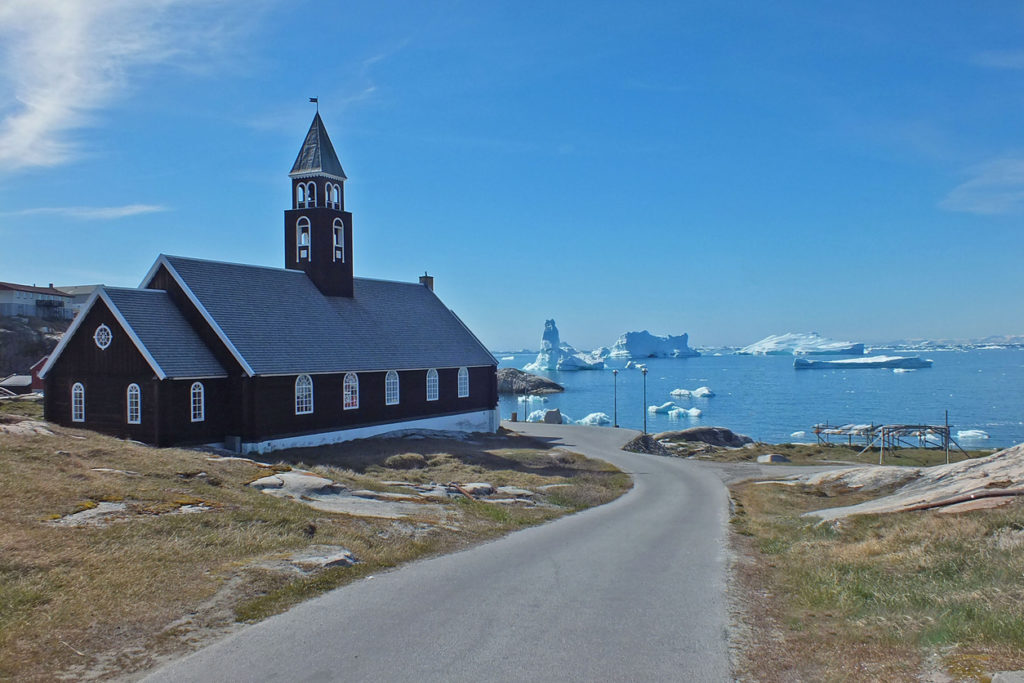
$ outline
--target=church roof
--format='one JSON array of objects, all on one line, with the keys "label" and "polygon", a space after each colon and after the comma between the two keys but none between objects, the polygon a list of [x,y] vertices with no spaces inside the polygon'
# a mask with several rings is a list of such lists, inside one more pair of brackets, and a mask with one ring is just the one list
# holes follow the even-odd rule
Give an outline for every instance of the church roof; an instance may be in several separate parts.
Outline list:
[{"label": "church roof", "polygon": [[451,310],[429,289],[421,284],[354,278],[354,297],[326,297],[302,271],[211,261],[162,255],[143,283],[145,287],[162,264],[199,305],[241,365],[257,375],[370,371],[496,365],[496,360]]},{"label": "church roof", "polygon": [[165,291],[118,288],[104,288],[106,295],[144,347],[141,351],[148,353],[168,378],[226,376],[226,371],[188,323]]},{"label": "church roof", "polygon": [[342,180],[347,179],[318,111],[315,115],[289,176],[294,177],[316,174],[326,175]]}]

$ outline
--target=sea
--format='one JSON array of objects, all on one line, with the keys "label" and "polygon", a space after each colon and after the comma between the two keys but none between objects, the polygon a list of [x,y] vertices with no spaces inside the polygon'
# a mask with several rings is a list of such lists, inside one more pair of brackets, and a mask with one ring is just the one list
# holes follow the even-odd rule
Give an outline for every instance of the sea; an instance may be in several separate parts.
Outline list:
[{"label": "sea", "polygon": [[[890,369],[794,370],[792,356],[754,356],[725,353],[678,359],[642,359],[649,370],[645,380],[639,369],[625,369],[626,361],[611,360],[604,371],[540,372],[565,387],[565,392],[523,402],[516,396],[500,395],[500,412],[505,420],[515,411],[520,421],[532,411],[555,408],[576,421],[594,412],[604,412],[622,427],[641,429],[656,432],[699,426],[722,426],[767,443],[813,442],[815,424],[944,424],[947,417],[955,439],[958,431],[982,430],[989,438],[963,437],[957,440],[966,449],[1004,448],[1024,441],[1024,349],[979,349],[962,351],[880,352],[889,355],[916,355],[933,360],[933,367],[898,373]],[[683,408],[699,408],[702,415],[674,419],[663,413],[652,414],[645,408],[670,401]],[[521,368],[536,359],[536,354],[495,353],[502,367]],[[669,393],[676,388],[694,390],[705,385],[716,394],[708,398],[676,398]]]}]

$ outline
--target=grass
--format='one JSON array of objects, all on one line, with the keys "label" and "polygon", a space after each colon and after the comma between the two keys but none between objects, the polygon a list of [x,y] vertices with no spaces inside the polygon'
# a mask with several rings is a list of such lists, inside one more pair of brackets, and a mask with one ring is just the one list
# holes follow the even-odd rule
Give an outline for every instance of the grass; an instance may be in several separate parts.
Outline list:
[{"label": "grass", "polygon": [[[378,439],[339,447],[284,452],[273,470],[301,467],[314,470],[350,487],[389,490],[386,480],[487,482],[530,487],[553,483],[569,485],[538,496],[540,505],[529,507],[454,500],[444,505],[444,524],[431,515],[396,520],[355,517],[315,510],[295,501],[265,495],[245,485],[271,471],[243,461],[211,460],[201,451],[151,448],[79,430],[61,428],[55,436],[0,434],[0,659],[0,680],[108,677],[144,671],[164,657],[179,654],[233,628],[237,622],[255,621],[330,589],[417,558],[447,552],[617,497],[630,486],[629,478],[611,467],[524,437],[502,435],[472,443],[435,440]],[[278,569],[283,557],[315,545],[341,546],[351,551],[360,563],[304,575]],[[65,515],[95,507],[101,502],[123,502],[126,517],[103,526],[61,527],[50,522]],[[424,467],[398,470],[384,466],[390,456],[415,452],[422,456]],[[203,505],[209,510],[193,514],[174,514],[184,505]]]},{"label": "grass", "polygon": [[[702,443],[679,441],[668,444],[669,451],[678,456],[726,462],[754,462],[759,455],[774,453],[784,455],[795,465],[818,465],[839,462],[877,464],[879,457],[878,448],[862,453],[863,445],[776,444],[755,443],[743,448],[733,449],[714,447]],[[885,457],[884,464],[923,467],[945,463],[945,451],[940,449],[900,448]],[[996,451],[991,450],[967,450],[967,458],[975,458],[990,455]],[[966,459],[963,453],[954,449],[950,454],[950,462]]]},{"label": "grass", "polygon": [[43,402],[37,399],[17,398],[0,399],[0,417],[4,415],[22,417],[39,420],[43,420]]},{"label": "grass", "polygon": [[741,680],[906,680],[939,668],[956,680],[985,680],[989,672],[1024,668],[1024,506],[1016,502],[1000,508],[953,514],[924,512],[852,517],[827,525],[799,515],[807,510],[858,503],[868,496],[848,493],[825,499],[821,491],[747,483],[733,488],[734,514],[731,521],[738,558],[735,573],[738,596],[751,630],[740,667]]}]

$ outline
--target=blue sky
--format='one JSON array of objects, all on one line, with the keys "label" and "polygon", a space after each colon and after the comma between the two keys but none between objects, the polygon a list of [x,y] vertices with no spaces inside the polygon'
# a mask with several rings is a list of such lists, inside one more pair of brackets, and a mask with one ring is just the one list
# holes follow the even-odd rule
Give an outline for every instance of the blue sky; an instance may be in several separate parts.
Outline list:
[{"label": "blue sky", "polygon": [[346,207],[353,212],[356,275],[411,281],[426,268],[437,277],[437,293],[493,348],[537,347],[545,318],[555,317],[564,339],[582,348],[610,344],[626,329],[689,335],[694,345],[747,344],[774,333],[816,330],[827,336],[859,340],[1024,334],[1024,277],[1024,6],[1017,2],[646,2],[338,2],[61,1],[7,0],[0,6],[0,281],[136,286],[159,253],[279,266],[283,260],[283,211],[289,203],[288,173],[312,117],[314,96],[348,175]]}]

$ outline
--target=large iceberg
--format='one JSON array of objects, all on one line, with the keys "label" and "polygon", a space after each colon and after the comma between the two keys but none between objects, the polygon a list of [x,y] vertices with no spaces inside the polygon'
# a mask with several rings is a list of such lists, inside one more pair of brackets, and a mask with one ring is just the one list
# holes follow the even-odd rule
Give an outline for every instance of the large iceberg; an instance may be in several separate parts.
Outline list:
[{"label": "large iceberg", "polygon": [[859,368],[907,368],[914,369],[931,367],[934,361],[916,356],[912,357],[900,356],[886,356],[885,355],[837,360],[809,360],[801,358],[794,359],[794,369],[836,369]]},{"label": "large iceberg", "polygon": [[836,341],[823,337],[816,332],[810,333],[790,333],[779,335],[772,335],[739,350],[737,354],[754,355],[864,355],[864,343],[857,343],[846,341]]},{"label": "large iceberg", "polygon": [[688,334],[660,336],[654,335],[645,330],[638,332],[627,332],[620,336],[608,352],[608,356],[615,358],[637,359],[642,358],[671,358],[700,356],[700,353],[688,347]]},{"label": "large iceberg", "polygon": [[576,424],[592,426],[599,426],[610,425],[612,422],[611,418],[606,414],[602,412],[596,412],[587,415],[587,416],[577,421]]},{"label": "large iceberg", "polygon": [[581,353],[569,345],[561,342],[559,338],[559,333],[554,320],[546,320],[542,337],[541,348],[535,361],[524,366],[525,371],[530,372],[559,370],[560,371],[593,370],[604,369],[604,361]]}]

